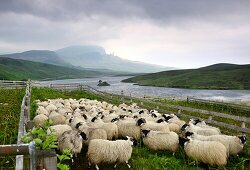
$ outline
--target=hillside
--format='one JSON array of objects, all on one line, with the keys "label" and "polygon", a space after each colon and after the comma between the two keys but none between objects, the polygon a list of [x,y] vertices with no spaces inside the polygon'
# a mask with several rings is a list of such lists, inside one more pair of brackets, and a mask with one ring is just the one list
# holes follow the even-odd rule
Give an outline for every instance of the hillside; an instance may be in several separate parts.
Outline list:
[{"label": "hillside", "polygon": [[37,62],[33,62],[25,60],[0,57],[0,79],[3,80],[21,80],[32,79],[36,80],[52,78],[76,78],[93,77],[101,75],[103,73],[97,72],[80,70],[61,66],[57,66],[49,64],[41,63]]},{"label": "hillside", "polygon": [[55,52],[65,61],[71,64],[76,66],[80,66],[85,68],[100,69],[108,69],[116,71],[128,72],[139,73],[150,73],[155,72],[172,69],[173,68],[156,65],[141,62],[137,62],[123,59],[119,57],[115,56],[111,54],[106,54],[105,50],[101,47],[97,46],[70,46],[72,47],[68,47],[61,49],[60,49]]},{"label": "hillside", "polygon": [[30,51],[26,51],[21,53],[17,53],[9,54],[0,55],[0,57],[4,57],[16,59],[21,59],[31,61],[44,63],[56,65],[63,66],[71,66],[71,65],[60,58],[54,51],[44,50],[32,50]]},{"label": "hillside", "polygon": [[139,85],[150,86],[170,87],[177,88],[181,88],[204,89],[250,89],[250,65],[244,65],[226,64],[222,63],[196,69],[176,70],[167,71],[150,74],[147,74],[130,78],[122,81],[127,82],[135,83]]}]

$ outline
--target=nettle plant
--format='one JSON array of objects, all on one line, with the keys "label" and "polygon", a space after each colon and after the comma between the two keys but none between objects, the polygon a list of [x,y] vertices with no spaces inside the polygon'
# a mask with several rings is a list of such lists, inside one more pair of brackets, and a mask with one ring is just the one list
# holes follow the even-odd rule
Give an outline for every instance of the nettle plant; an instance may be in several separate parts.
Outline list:
[{"label": "nettle plant", "polygon": [[[28,133],[21,138],[22,142],[27,143],[34,141],[36,146],[36,149],[41,150],[49,150],[58,148],[58,141],[57,136],[53,133],[47,134],[47,130],[50,126],[53,123],[50,121],[46,121],[44,127],[37,128],[35,127],[28,131]],[[61,154],[57,154],[57,159],[58,157],[59,161],[57,164],[57,168],[58,168],[61,170],[68,170],[70,169],[69,166],[62,163],[64,160],[71,159],[72,155],[73,154],[69,151],[71,150],[66,150],[60,155]],[[41,160],[38,161],[41,162]]]}]

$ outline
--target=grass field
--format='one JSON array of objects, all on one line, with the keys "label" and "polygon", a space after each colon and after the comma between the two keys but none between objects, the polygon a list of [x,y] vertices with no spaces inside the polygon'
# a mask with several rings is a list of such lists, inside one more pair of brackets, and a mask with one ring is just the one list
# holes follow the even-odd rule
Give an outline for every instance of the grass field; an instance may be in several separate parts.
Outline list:
[{"label": "grass field", "polygon": [[[0,137],[0,145],[11,144],[15,144],[17,141],[18,124],[19,120],[20,113],[22,100],[25,90],[23,89],[2,89],[0,87]],[[0,167],[3,166],[12,166],[14,161],[13,158],[9,157],[7,158],[0,158]]]},{"label": "grass field", "polygon": [[203,89],[250,89],[250,80],[249,76],[250,72],[250,65],[245,65],[223,64],[216,64],[209,66],[205,67],[196,69],[176,70],[167,71],[155,73],[147,74],[130,78],[122,81],[125,82],[129,82],[144,86],[150,86],[167,87],[180,88]]},{"label": "grass field", "polygon": [[[168,169],[176,169],[187,170],[198,169],[196,170],[204,169],[208,169],[207,165],[202,164],[198,164],[194,161],[188,158],[185,154],[182,148],[177,151],[174,156],[170,152],[164,151],[158,152],[149,150],[143,146],[134,146],[132,156],[129,162],[133,169],[146,170],[157,169],[155,170]],[[113,97],[112,100],[108,100],[107,96],[101,96],[85,91],[62,91],[54,90],[46,88],[32,88],[31,108],[31,112],[33,116],[37,107],[35,101],[36,99],[44,100],[56,98],[73,98],[77,99],[82,98],[96,99],[101,101],[106,100],[115,104],[119,104],[120,101],[119,98]],[[17,127],[19,116],[19,112],[22,98],[24,94],[24,90],[1,90],[0,102],[4,101],[10,103],[15,103],[17,108],[17,114],[10,114],[13,111],[5,109],[5,115],[12,115],[12,119],[16,121],[16,123],[11,122],[10,131],[12,132],[8,132],[10,135],[8,140],[4,140],[6,141],[15,143],[17,134],[17,130],[12,127],[13,126]],[[236,157],[230,157],[226,168],[230,170],[236,170],[250,169],[250,159],[245,157],[240,156],[240,157],[234,156]],[[72,169],[81,166],[81,168],[87,168],[85,153],[86,153],[86,148],[85,148],[72,167]],[[99,167],[102,169],[113,169],[112,165],[103,164]],[[118,169],[128,169],[125,164],[118,166]],[[7,123],[8,119],[2,119],[3,114],[1,114],[1,123]],[[209,169],[224,169],[222,168],[215,168],[209,167]],[[0,166],[8,166],[2,164]]]}]

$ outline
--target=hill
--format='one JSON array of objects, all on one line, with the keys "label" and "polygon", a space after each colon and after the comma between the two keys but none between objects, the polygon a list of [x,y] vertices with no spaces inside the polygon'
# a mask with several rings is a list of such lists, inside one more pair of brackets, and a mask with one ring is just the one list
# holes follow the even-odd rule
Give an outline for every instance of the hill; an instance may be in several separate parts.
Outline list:
[{"label": "hill", "polygon": [[150,73],[155,72],[172,69],[173,68],[156,65],[141,62],[137,62],[123,59],[119,57],[115,56],[111,54],[106,54],[105,50],[101,47],[97,46],[71,46],[55,51],[63,60],[71,64],[76,66],[80,66],[85,68],[100,69],[107,69],[111,70],[124,72],[141,73]]},{"label": "hill", "polygon": [[25,80],[29,79],[38,80],[52,78],[50,79],[57,78],[76,78],[93,77],[101,75],[103,73],[98,72],[83,70],[54,65],[36,62],[29,61],[20,59],[14,59],[10,58],[0,57],[0,79],[3,80]]},{"label": "hill", "polygon": [[54,51],[44,50],[32,50],[30,51],[26,51],[21,53],[17,53],[9,54],[0,55],[0,57],[4,57],[16,59],[21,59],[31,61],[44,63],[56,65],[63,66],[71,66],[71,65],[60,58]]},{"label": "hill", "polygon": [[138,85],[151,86],[169,87],[176,88],[181,88],[204,89],[250,89],[250,65],[240,65],[220,63],[221,64],[217,64],[209,66],[196,69],[174,70],[155,73],[151,74],[147,74],[130,78],[122,81],[125,82],[137,83]]}]

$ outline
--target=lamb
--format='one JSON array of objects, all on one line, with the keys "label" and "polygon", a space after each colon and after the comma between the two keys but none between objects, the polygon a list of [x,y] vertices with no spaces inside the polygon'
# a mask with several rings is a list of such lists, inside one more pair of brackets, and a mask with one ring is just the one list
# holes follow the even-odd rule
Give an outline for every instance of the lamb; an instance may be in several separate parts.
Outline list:
[{"label": "lamb", "polygon": [[246,137],[244,136],[237,136],[221,135],[217,135],[205,136],[201,135],[191,132],[186,132],[186,137],[190,136],[191,137],[194,139],[202,141],[217,141],[221,143],[225,146],[227,150],[229,155],[236,155],[242,151],[245,143],[246,141]]},{"label": "lamb", "polygon": [[194,140],[190,138],[184,139],[186,138],[180,138],[180,140],[179,140],[181,145],[184,145],[184,149],[186,154],[193,159],[197,161],[200,161],[206,164],[208,164],[212,166],[225,166],[227,163],[227,158],[228,158],[227,154],[227,150],[225,146],[219,142],[215,141],[204,141]]},{"label": "lamb", "polygon": [[194,125],[191,123],[187,124],[184,124],[181,129],[182,130],[193,132],[197,132],[195,133],[206,136],[215,135],[220,135],[221,133],[219,129],[217,128],[210,128],[208,127],[204,128]]},{"label": "lamb", "polygon": [[174,132],[164,132],[154,131],[145,129],[143,130],[142,128],[141,133],[142,131],[142,136],[144,145],[150,149],[155,150],[168,150],[173,152],[174,154],[177,150],[179,145],[179,139],[178,135]]},{"label": "lamb", "polygon": [[35,116],[33,120],[34,122],[35,127],[42,127],[46,124],[45,123],[48,119],[49,118],[45,115],[43,114],[39,114]]},{"label": "lamb", "polygon": [[88,161],[89,161],[89,165],[94,164],[97,170],[99,170],[98,164],[103,163],[115,163],[114,168],[116,168],[118,162],[119,163],[125,162],[129,168],[131,167],[128,163],[128,161],[131,157],[132,151],[133,139],[127,136],[127,140],[121,140],[111,141],[100,139],[95,139],[90,141],[87,153]]},{"label": "lamb", "polygon": [[82,146],[82,144],[83,140],[87,140],[87,137],[85,133],[83,132],[79,133],[81,132],[74,130],[68,130],[70,131],[66,131],[59,137],[58,142],[58,147],[61,152],[63,152],[64,149],[69,149],[72,153],[76,155],[81,152]]},{"label": "lamb", "polygon": [[[169,130],[174,132],[179,133],[181,128],[180,127],[178,124],[174,123],[168,123],[169,129]],[[155,122],[160,123],[164,122],[165,121],[161,118],[162,119],[159,119]]]},{"label": "lamb", "polygon": [[54,133],[55,133],[55,134],[57,137],[58,139],[65,131],[72,130],[72,129],[69,125],[63,124],[65,125],[56,125],[50,126],[47,130],[47,134]]}]

